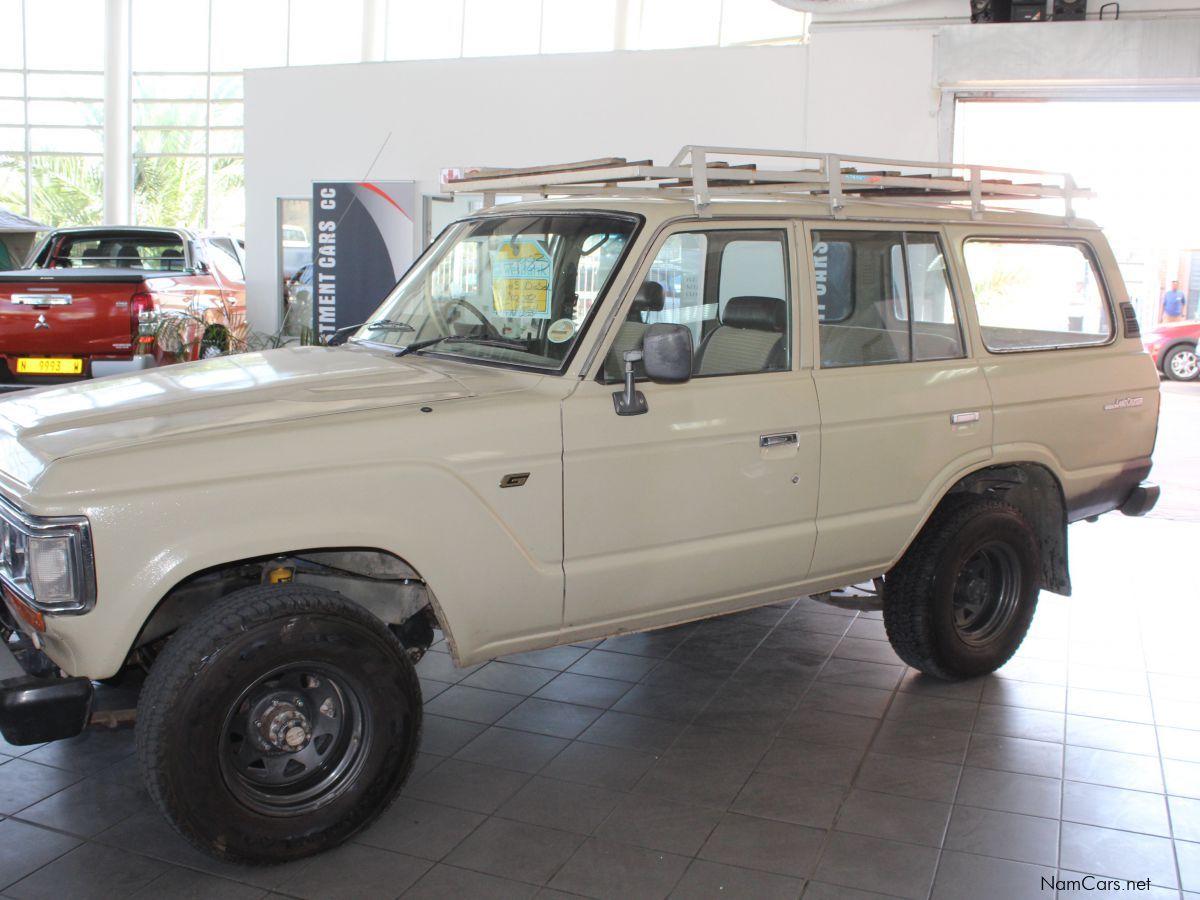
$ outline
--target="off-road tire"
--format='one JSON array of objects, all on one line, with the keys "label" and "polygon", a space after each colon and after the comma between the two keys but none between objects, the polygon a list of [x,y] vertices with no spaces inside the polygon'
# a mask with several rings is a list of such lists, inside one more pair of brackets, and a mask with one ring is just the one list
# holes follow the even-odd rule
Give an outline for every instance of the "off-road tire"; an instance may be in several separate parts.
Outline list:
[{"label": "off-road tire", "polygon": [[[949,681],[991,673],[1010,659],[1024,640],[1034,613],[1040,586],[1040,548],[1034,532],[1017,508],[998,499],[971,495],[949,499],[936,511],[902,559],[885,578],[883,610],[886,631],[892,647],[905,663],[929,675]],[[973,601],[989,593],[978,585],[991,572],[1005,589],[993,595],[1007,599],[993,603],[995,635],[982,628],[972,633],[967,617],[967,595]]]},{"label": "off-road tire", "polygon": [[[140,698],[136,737],[137,752],[146,787],[159,808],[183,838],[216,857],[237,862],[276,863],[312,855],[342,843],[377,818],[396,797],[413,766],[419,744],[422,715],[420,686],[410,659],[385,625],[360,607],[329,591],[297,585],[250,587],[225,597],[172,636],[151,670]],[[282,802],[269,796],[266,809],[256,807],[231,751],[243,739],[230,734],[230,724],[251,705],[249,690],[275,690],[274,672],[325,671],[325,691],[341,677],[347,697],[356,697],[355,706],[320,705],[328,718],[343,720],[326,727],[351,729],[352,719],[363,726],[361,732],[336,741],[354,761],[342,771],[323,758],[312,765],[312,779],[324,778],[332,784],[325,796],[317,792],[303,807],[284,809],[269,804],[290,801],[291,785],[282,786]],[[288,762],[287,752],[269,747],[259,753]],[[322,684],[316,676],[299,676],[309,687]],[[323,734],[309,741],[315,753]],[[321,726],[319,712],[309,718]]]},{"label": "off-road tire", "polygon": [[1163,359],[1162,370],[1168,379],[1185,382],[1197,380],[1200,375],[1200,366],[1197,359],[1200,348],[1187,345],[1181,345],[1173,348]]}]

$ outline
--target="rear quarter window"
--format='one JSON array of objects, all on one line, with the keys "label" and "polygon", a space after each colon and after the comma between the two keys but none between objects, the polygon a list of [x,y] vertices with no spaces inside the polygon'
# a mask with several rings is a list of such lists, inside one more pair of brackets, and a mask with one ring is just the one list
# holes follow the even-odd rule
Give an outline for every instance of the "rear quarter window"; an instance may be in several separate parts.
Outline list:
[{"label": "rear quarter window", "polygon": [[990,239],[969,239],[964,246],[964,257],[975,300],[982,341],[991,352],[1037,351],[1099,345],[1111,342],[1114,332],[1111,308],[1089,246],[1085,242]]}]

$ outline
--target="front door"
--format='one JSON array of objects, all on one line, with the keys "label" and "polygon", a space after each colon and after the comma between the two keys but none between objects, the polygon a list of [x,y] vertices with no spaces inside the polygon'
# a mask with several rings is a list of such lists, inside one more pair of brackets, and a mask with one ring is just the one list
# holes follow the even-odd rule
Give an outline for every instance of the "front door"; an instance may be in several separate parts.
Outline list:
[{"label": "front door", "polygon": [[[793,251],[786,224],[718,225],[696,223],[667,234],[627,295],[599,370],[564,401],[564,542],[566,585],[564,627],[600,632],[607,621],[629,631],[784,598],[807,574],[813,550],[820,450],[819,415],[811,372],[800,365]],[[644,415],[617,416],[613,403],[625,350],[639,348],[645,328],[656,322],[680,323],[691,329],[695,350],[692,380],[681,384],[638,383],[650,407]]]}]

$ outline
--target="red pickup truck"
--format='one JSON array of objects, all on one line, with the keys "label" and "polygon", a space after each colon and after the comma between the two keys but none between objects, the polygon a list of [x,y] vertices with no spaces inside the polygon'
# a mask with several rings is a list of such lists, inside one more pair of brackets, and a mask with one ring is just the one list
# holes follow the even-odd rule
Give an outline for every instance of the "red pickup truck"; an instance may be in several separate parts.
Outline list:
[{"label": "red pickup truck", "polygon": [[26,269],[0,273],[0,390],[65,382],[137,370],[226,352],[245,327],[244,249],[233,237],[195,233],[181,229],[108,226],[60,229],[49,234],[35,250]]}]

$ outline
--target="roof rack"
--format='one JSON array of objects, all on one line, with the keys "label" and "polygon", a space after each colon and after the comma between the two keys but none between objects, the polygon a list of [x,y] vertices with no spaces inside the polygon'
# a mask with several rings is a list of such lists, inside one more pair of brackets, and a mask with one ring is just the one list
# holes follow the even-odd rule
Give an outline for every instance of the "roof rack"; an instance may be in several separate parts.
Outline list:
[{"label": "roof rack", "polygon": [[[493,205],[497,193],[539,197],[579,195],[692,199],[699,215],[710,215],[709,205],[715,197],[775,200],[795,199],[799,196],[827,198],[832,214],[843,218],[846,198],[970,204],[973,219],[981,217],[987,201],[1052,199],[1062,201],[1065,220],[1074,219],[1073,201],[1093,196],[1091,191],[1077,187],[1069,173],[991,166],[889,159],[841,154],[690,145],[683,147],[668,166],[656,165],[650,160],[631,161],[616,157],[529,168],[472,168],[443,170],[442,189],[446,192],[483,192],[486,205]],[[756,160],[784,161],[787,168],[761,168]],[[749,162],[731,163],[729,157]]]}]

